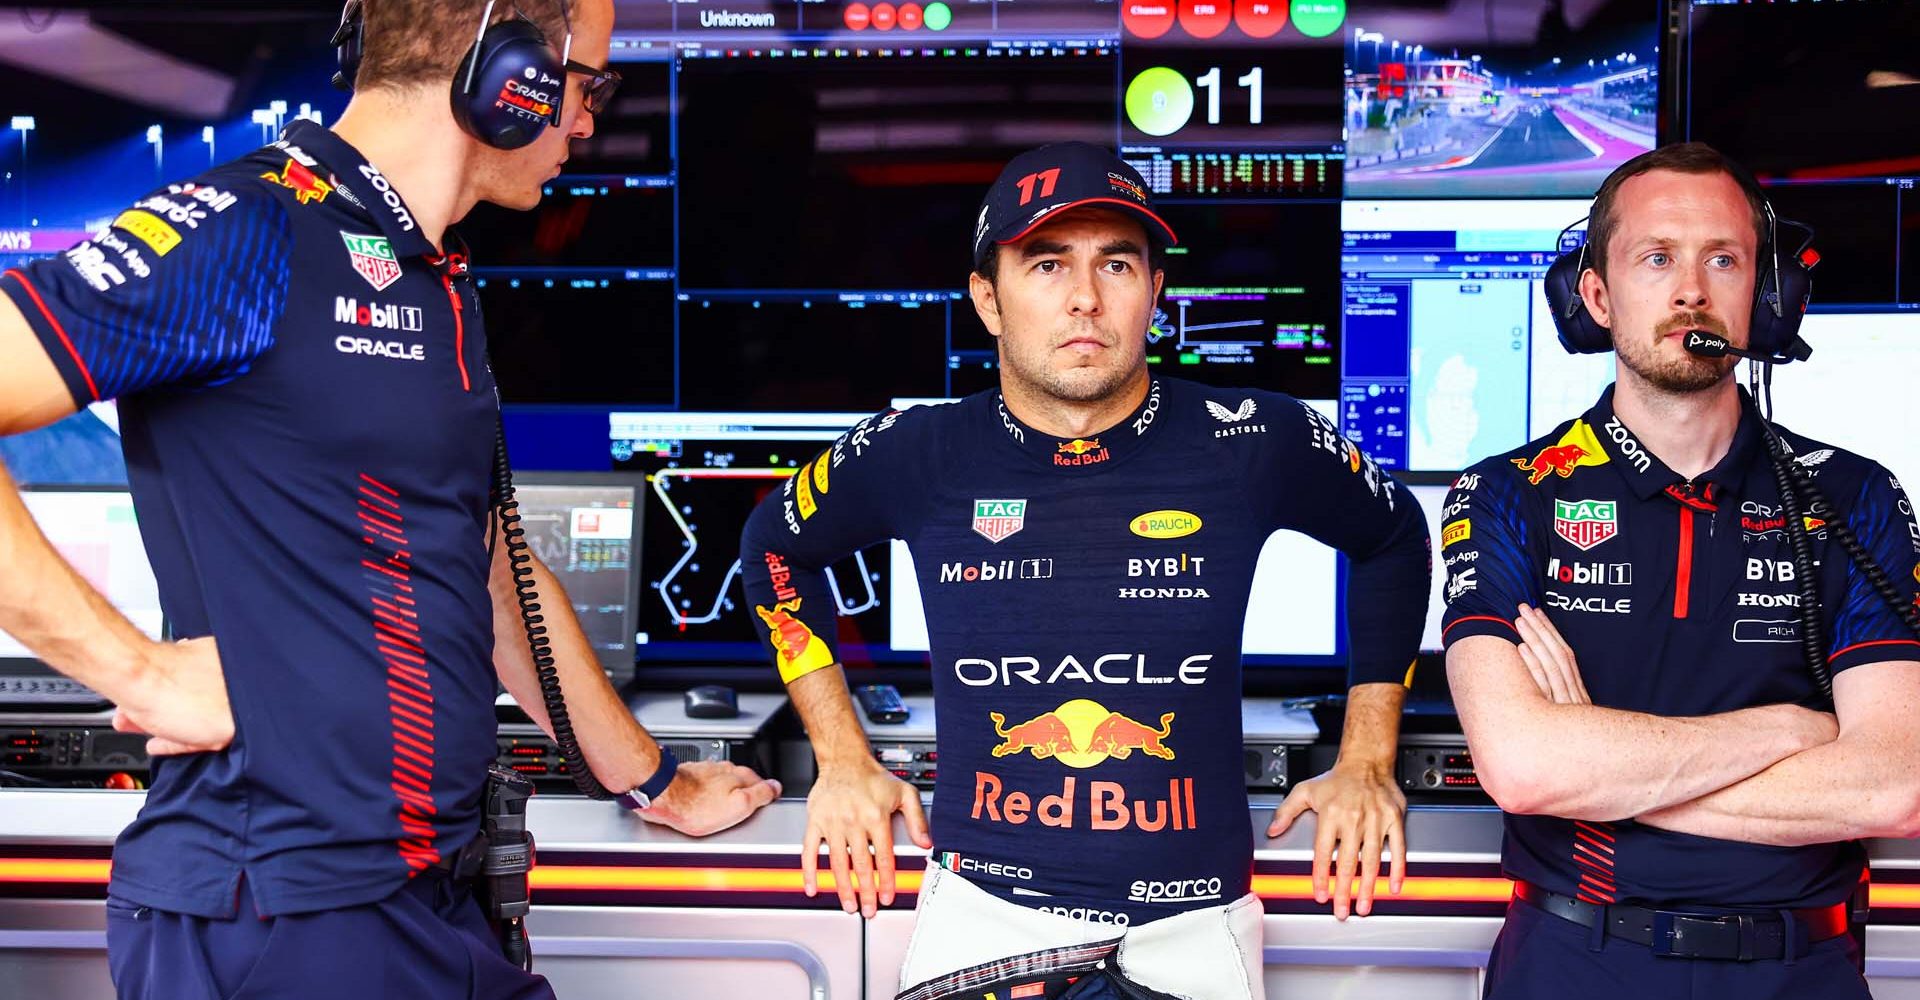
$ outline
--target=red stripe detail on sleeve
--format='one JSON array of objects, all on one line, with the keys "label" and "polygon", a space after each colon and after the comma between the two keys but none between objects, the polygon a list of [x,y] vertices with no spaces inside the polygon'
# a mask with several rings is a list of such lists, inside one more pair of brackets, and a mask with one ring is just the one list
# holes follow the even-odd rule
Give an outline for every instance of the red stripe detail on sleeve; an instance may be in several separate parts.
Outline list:
[{"label": "red stripe detail on sleeve", "polygon": [[1499,623],[1505,626],[1517,636],[1517,630],[1515,630],[1512,622],[1497,616],[1481,615],[1463,617],[1448,625],[1443,632],[1443,643],[1445,639],[1445,634],[1455,627],[1466,622],[1475,621],[1490,621]]},{"label": "red stripe detail on sleeve", "polygon": [[1862,648],[1883,645],[1905,645],[1920,646],[1920,641],[1908,639],[1893,639],[1891,640],[1875,640],[1853,644],[1834,653],[1829,659],[1830,663],[1849,652]]},{"label": "red stripe detail on sleeve", "polygon": [[10,269],[4,273],[15,277],[46,319],[79,369],[94,401],[101,400],[100,393],[87,365],[81,357],[62,325],[49,308],[23,272],[16,269]]}]

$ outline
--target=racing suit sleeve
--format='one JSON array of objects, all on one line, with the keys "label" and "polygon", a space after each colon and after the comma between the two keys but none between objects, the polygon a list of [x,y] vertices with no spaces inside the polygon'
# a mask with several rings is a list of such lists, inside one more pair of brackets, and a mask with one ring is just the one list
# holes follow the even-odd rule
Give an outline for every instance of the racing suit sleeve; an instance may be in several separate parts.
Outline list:
[{"label": "racing suit sleeve", "polygon": [[865,546],[901,535],[917,515],[921,486],[931,469],[925,457],[931,448],[932,407],[916,407],[906,411],[885,411],[861,421],[824,451],[810,459],[761,501],[747,521],[741,540],[741,569],[748,607],[785,684],[837,662],[835,606],[825,570],[831,563]]},{"label": "racing suit sleeve", "polygon": [[63,253],[0,273],[0,286],[27,320],[60,373],[77,407],[150,388],[172,385],[212,385],[239,376],[271,345],[273,328],[286,304],[291,238],[286,209],[265,192],[183,182],[158,191],[116,216],[108,227]]},{"label": "racing suit sleeve", "polygon": [[1514,624],[1521,602],[1538,608],[1541,598],[1526,545],[1527,533],[1522,512],[1524,499],[1515,488],[1516,479],[1500,458],[1478,464],[1456,479],[1443,507],[1438,555],[1447,567],[1442,642],[1446,646],[1472,635],[1494,635],[1521,644]]},{"label": "racing suit sleeve", "polygon": [[1405,683],[1418,652],[1432,579],[1429,542],[1424,518],[1411,494],[1342,435],[1330,419],[1292,397],[1272,393],[1265,404],[1275,411],[1263,468],[1257,471],[1255,496],[1264,499],[1273,527],[1297,530],[1347,555],[1347,625],[1350,651],[1349,686],[1372,683]]},{"label": "racing suit sleeve", "polygon": [[[1875,465],[1851,505],[1842,512],[1866,550],[1902,597],[1920,603],[1920,522],[1916,522],[1910,500],[1898,481],[1885,469]],[[1835,674],[1855,666],[1891,660],[1920,660],[1920,640],[1887,605],[1859,567],[1848,560],[1846,591],[1836,602],[1830,669]],[[1844,558],[1836,545],[1828,550],[1827,559]]]}]

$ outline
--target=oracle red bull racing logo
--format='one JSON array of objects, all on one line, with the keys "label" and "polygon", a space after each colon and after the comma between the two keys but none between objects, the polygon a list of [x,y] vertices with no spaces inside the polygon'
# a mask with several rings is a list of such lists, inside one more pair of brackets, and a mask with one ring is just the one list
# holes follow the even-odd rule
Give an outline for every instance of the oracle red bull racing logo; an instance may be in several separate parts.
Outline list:
[{"label": "oracle red bull racing logo", "polygon": [[1537,486],[1550,476],[1556,475],[1563,479],[1571,477],[1578,467],[1606,465],[1609,459],[1590,426],[1582,420],[1576,420],[1574,424],[1554,445],[1542,450],[1531,459],[1514,458],[1509,460],[1529,476],[1529,484]]},{"label": "oracle red bull racing logo", "polygon": [[1053,759],[1074,768],[1089,768],[1112,758],[1126,760],[1136,751],[1164,760],[1175,760],[1175,752],[1165,744],[1175,713],[1162,713],[1157,728],[1110,710],[1090,699],[1073,699],[1050,711],[1009,727],[1000,712],[988,713],[1002,742],[990,751],[995,758],[1029,752],[1037,759]]},{"label": "oracle red bull racing logo", "polygon": [[1077,439],[1059,443],[1053,460],[1056,466],[1069,467],[1090,465],[1104,462],[1110,459],[1110,450],[1101,446],[1099,439]]}]

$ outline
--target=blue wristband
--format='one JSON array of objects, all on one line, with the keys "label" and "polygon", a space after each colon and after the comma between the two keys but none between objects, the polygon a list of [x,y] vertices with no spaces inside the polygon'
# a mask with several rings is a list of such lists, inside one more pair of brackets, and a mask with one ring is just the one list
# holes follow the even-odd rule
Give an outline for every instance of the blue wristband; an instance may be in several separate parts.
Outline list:
[{"label": "blue wristband", "polygon": [[660,763],[653,775],[644,783],[625,794],[616,797],[616,801],[630,810],[648,809],[654,799],[663,794],[674,778],[678,765],[676,756],[664,745],[659,745]]}]

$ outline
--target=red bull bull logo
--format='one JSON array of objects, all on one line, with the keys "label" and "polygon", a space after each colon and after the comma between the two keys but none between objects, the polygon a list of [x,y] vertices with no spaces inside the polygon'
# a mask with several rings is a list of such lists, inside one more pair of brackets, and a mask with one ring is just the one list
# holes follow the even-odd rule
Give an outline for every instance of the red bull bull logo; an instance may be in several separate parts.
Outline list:
[{"label": "red bull bull logo", "polygon": [[334,188],[330,183],[317,177],[310,169],[290,157],[281,172],[277,174],[271,171],[263,174],[262,178],[292,190],[298,204],[310,204],[324,201]]},{"label": "red bull bull logo", "polygon": [[803,599],[796,596],[793,600],[778,602],[771,612],[763,606],[756,606],[755,611],[770,631],[770,641],[776,653],[776,663],[784,682],[790,683],[799,677],[832,664],[834,655],[803,621],[793,616],[799,610]]},{"label": "red bull bull logo", "polygon": [[1175,713],[1162,713],[1157,729],[1087,699],[1074,699],[1034,718],[1009,727],[1001,712],[988,713],[1002,742],[990,751],[995,758],[1029,752],[1037,759],[1053,759],[1074,768],[1090,768],[1112,758],[1126,760],[1136,751],[1164,760],[1175,760],[1175,752],[1165,744]]},{"label": "red bull bull logo", "polygon": [[1606,465],[1609,459],[1590,426],[1582,420],[1576,420],[1574,424],[1554,445],[1544,449],[1531,459],[1516,458],[1509,460],[1529,476],[1529,484],[1537,486],[1552,474],[1564,479],[1571,477],[1577,467]]},{"label": "red bull bull logo", "polygon": [[1098,439],[1076,439],[1058,444],[1054,460],[1055,466],[1066,467],[1084,466],[1101,463],[1111,459],[1110,451],[1102,447]]}]

